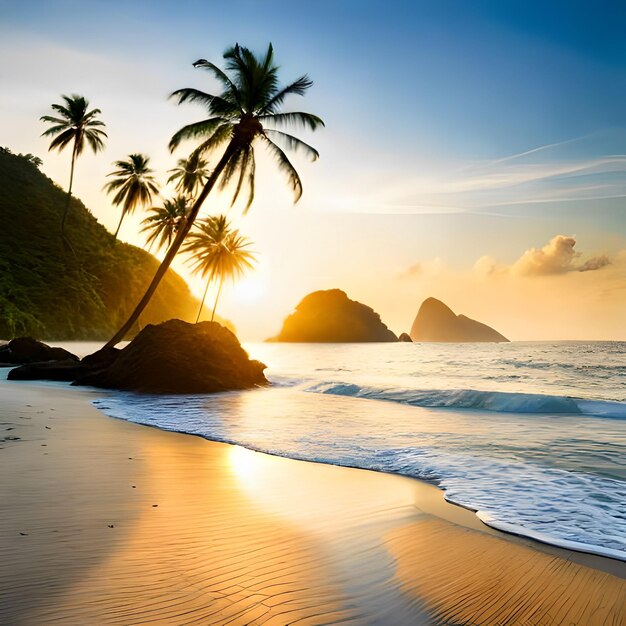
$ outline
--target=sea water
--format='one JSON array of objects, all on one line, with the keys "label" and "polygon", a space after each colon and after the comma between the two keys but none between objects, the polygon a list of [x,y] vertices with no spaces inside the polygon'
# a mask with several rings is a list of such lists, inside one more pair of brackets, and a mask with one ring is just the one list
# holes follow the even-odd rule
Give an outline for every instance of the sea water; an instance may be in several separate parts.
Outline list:
[{"label": "sea water", "polygon": [[237,444],[282,456],[396,473],[432,481],[443,489],[448,500],[471,509],[488,525],[554,544],[626,560],[626,342],[520,342],[503,344],[247,344],[250,355],[267,363],[271,388],[212,395],[161,396],[108,392],[95,404],[110,416]]}]

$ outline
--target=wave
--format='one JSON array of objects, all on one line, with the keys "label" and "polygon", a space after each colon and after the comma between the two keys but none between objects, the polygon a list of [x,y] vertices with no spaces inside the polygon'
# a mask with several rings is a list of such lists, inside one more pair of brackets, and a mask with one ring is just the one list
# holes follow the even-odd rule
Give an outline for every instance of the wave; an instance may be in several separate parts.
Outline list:
[{"label": "wave", "polygon": [[466,389],[434,390],[400,389],[391,389],[363,386],[351,383],[333,382],[322,382],[304,387],[309,392],[388,401],[414,406],[429,408],[471,409],[501,412],[539,414],[577,414],[603,418],[626,419],[626,403],[614,401],[580,399],[566,396],[555,396],[539,394],[485,391]]}]

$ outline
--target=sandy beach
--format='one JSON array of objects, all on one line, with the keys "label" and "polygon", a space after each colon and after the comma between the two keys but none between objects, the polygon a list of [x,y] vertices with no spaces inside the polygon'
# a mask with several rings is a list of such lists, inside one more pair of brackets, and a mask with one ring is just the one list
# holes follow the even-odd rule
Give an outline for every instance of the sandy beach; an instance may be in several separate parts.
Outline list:
[{"label": "sandy beach", "polygon": [[559,549],[500,533],[482,524],[471,512],[445,502],[442,492],[429,484],[397,476],[279,458],[191,436],[168,432],[105,417],[90,402],[103,394],[75,388],[0,382],[0,422],[0,623],[9,625],[68,624],[472,624],[585,625],[626,623],[626,563]]}]

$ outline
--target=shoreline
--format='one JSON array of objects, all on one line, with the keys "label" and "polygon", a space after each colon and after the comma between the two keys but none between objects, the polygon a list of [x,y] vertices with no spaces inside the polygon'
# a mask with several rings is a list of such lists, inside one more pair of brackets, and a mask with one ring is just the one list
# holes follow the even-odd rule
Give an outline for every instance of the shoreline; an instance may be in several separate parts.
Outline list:
[{"label": "shoreline", "polygon": [[[495,616],[532,610],[536,624],[555,623],[564,616],[583,625],[626,617],[626,565],[623,561],[559,548],[495,530],[481,522],[473,511],[446,501],[443,490],[410,477],[268,455],[234,445],[109,418],[90,403],[104,394],[90,390],[1,381],[0,392],[4,414],[0,452],[2,500],[8,505],[0,516],[2,570],[0,590],[0,622],[33,623],[33,618],[72,623],[128,623],[140,616],[184,624],[190,611],[203,623],[227,623],[281,623],[284,608],[305,623],[428,623],[484,613],[484,620],[469,623],[497,623]],[[556,588],[570,590],[569,604],[555,601]],[[230,591],[215,572],[240,580]],[[255,592],[260,577],[265,581],[262,595]],[[457,582],[470,593],[452,589]],[[262,562],[256,562],[254,554],[264,554]],[[182,589],[194,589],[193,599]],[[541,572],[545,580],[532,582]]]}]

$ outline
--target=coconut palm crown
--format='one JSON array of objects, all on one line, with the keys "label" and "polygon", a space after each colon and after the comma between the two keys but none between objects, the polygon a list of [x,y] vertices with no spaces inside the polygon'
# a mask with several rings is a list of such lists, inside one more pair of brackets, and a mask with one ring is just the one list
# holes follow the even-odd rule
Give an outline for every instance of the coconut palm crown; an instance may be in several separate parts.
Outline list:
[{"label": "coconut palm crown", "polygon": [[149,245],[149,249],[156,243],[158,249],[169,247],[176,232],[178,232],[185,222],[190,206],[190,201],[188,197],[183,195],[179,195],[171,199],[167,199],[163,201],[163,205],[159,207],[153,207],[149,210],[150,214],[142,221],[143,227],[141,232],[149,233],[145,243]]},{"label": "coconut palm crown", "polygon": [[167,182],[169,183],[177,181],[175,189],[180,192],[194,196],[197,192],[204,184],[209,176],[208,161],[202,158],[199,152],[195,151],[186,159],[179,159],[175,168],[168,170],[171,174]]},{"label": "coconut palm crown", "polygon": [[222,89],[218,96],[193,88],[183,88],[171,94],[181,104],[187,102],[197,103],[205,107],[208,116],[203,120],[187,125],[174,134],[170,142],[170,149],[174,150],[185,139],[199,142],[195,150],[200,156],[222,149],[222,153],[191,209],[185,224],[176,235],[153,279],[128,319],[106,345],[114,346],[129,332],[152,297],[193,225],[203,203],[218,182],[222,189],[230,183],[234,183],[233,204],[245,187],[246,210],[250,207],[254,197],[255,179],[255,144],[263,144],[274,158],[279,169],[284,172],[294,193],[294,201],[298,201],[302,193],[302,184],[299,176],[283,149],[302,150],[314,160],[318,158],[318,152],[305,142],[281,129],[292,126],[315,130],[325,124],[318,116],[304,112],[284,112],[281,108],[289,95],[303,96],[313,83],[306,74],[284,87],[278,83],[278,67],[275,60],[271,43],[264,55],[256,56],[247,48],[237,45],[224,52],[225,70],[204,59],[197,61],[194,66],[208,71],[219,83]]},{"label": "coconut palm crown", "polygon": [[179,130],[170,140],[170,149],[174,150],[183,140],[201,140],[195,151],[198,155],[210,152],[226,144],[228,157],[224,167],[220,183],[222,189],[232,181],[236,182],[232,202],[236,201],[243,187],[246,187],[247,197],[246,210],[250,207],[254,197],[255,169],[254,142],[259,139],[275,159],[278,166],[286,175],[294,194],[294,198],[297,202],[302,194],[302,184],[299,176],[283,149],[301,150],[315,161],[319,156],[317,150],[296,137],[279,129],[289,126],[300,126],[314,130],[324,125],[322,120],[315,115],[303,112],[281,112],[282,105],[289,95],[303,95],[313,84],[307,75],[303,75],[293,82],[283,87],[278,83],[278,67],[274,61],[273,47],[270,43],[264,56],[257,58],[249,49],[236,45],[225,52],[226,72],[205,59],[195,61],[194,67],[207,70],[221,85],[223,90],[218,96],[193,88],[184,88],[173,92],[172,96],[181,104],[185,102],[197,103],[205,107],[209,116],[205,119],[188,125]]},{"label": "coconut palm crown", "polygon": [[192,267],[192,271],[207,279],[207,283],[196,320],[198,322],[205,301],[208,288],[211,282],[217,281],[219,285],[211,317],[213,321],[223,283],[228,280],[234,280],[243,274],[246,269],[252,269],[255,258],[254,254],[247,249],[251,242],[236,229],[232,229],[230,223],[224,215],[210,216],[196,224],[196,230],[192,230],[185,244],[184,250],[190,254],[189,261]]},{"label": "coconut palm crown", "polygon": [[75,165],[76,160],[83,152],[87,143],[95,154],[104,148],[103,138],[108,137],[102,128],[106,125],[96,117],[101,114],[101,110],[97,108],[89,110],[89,102],[85,97],[74,94],[70,96],[62,95],[63,104],[52,104],[51,107],[56,114],[42,116],[40,120],[52,125],[41,135],[54,137],[49,146],[50,151],[54,150],[63,151],[67,146],[72,145],[72,153],[69,185],[67,199],[62,218],[61,229],[64,237],[66,221],[70,205]]},{"label": "coconut palm crown", "polygon": [[152,202],[152,194],[158,194],[159,190],[153,175],[154,171],[149,166],[149,157],[141,154],[130,154],[126,160],[118,160],[113,163],[117,169],[107,175],[115,178],[103,186],[107,193],[115,193],[112,204],[123,207],[119,223],[115,233],[115,238],[117,238],[124,217],[133,212],[137,207],[147,205]]}]

